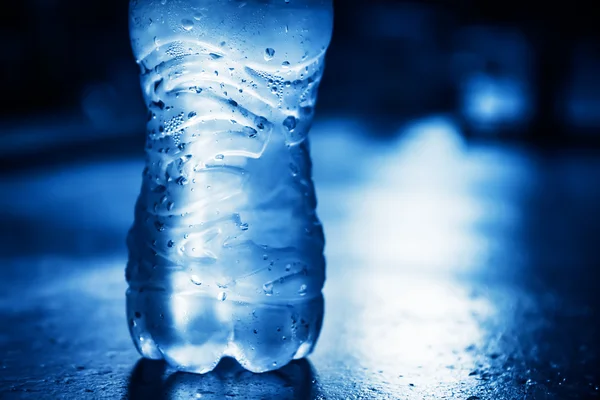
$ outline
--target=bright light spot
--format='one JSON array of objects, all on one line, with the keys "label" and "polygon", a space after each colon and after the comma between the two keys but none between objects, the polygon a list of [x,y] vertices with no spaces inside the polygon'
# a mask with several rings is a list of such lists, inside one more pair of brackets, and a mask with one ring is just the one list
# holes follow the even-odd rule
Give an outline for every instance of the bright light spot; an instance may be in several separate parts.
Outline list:
[{"label": "bright light spot", "polygon": [[438,270],[457,268],[457,264],[470,265],[477,264],[486,248],[486,241],[474,228],[475,223],[485,212],[485,206],[465,194],[468,189],[466,182],[463,143],[459,132],[450,119],[442,117],[435,117],[416,122],[405,128],[403,136],[396,146],[378,159],[374,177],[368,186],[348,201],[354,201],[352,225],[347,231],[348,239],[364,258],[364,262],[413,269],[431,268]]},{"label": "bright light spot", "polygon": [[159,359],[163,358],[156,344],[150,336],[144,334],[139,337],[139,343],[141,347],[141,350],[144,356],[153,359]]},{"label": "bright light spot", "polygon": [[464,86],[463,99],[463,112],[466,118],[472,123],[482,128],[492,128],[499,125],[513,125],[524,121],[527,117],[529,110],[528,97],[524,85],[517,80],[505,77],[494,77],[483,74],[476,74],[468,79]]},{"label": "bright light spot", "polygon": [[[475,360],[464,349],[472,345],[478,346],[483,343],[485,333],[478,318],[488,319],[496,312],[493,306],[486,298],[472,298],[467,288],[457,283],[440,279],[423,279],[409,275],[395,276],[391,277],[373,274],[362,274],[348,279],[348,286],[367,295],[361,297],[361,306],[354,325],[356,332],[352,332],[352,347],[358,349],[360,358],[367,365],[376,365],[382,368],[412,369],[416,366],[422,366],[421,374],[410,378],[413,383],[429,383],[433,373],[442,382],[452,382],[456,380],[456,371],[445,367],[450,364],[457,370],[471,368]],[[380,321],[391,318],[400,322],[400,325],[388,330],[372,328],[385,324]],[[457,360],[456,352],[463,356]]]},{"label": "bright light spot", "polygon": [[454,272],[475,270],[486,264],[486,260],[494,255],[498,240],[504,237],[504,231],[494,237],[497,242],[491,242],[483,230],[487,226],[495,226],[508,232],[519,223],[520,217],[512,199],[515,187],[502,186],[502,182],[521,185],[527,184],[526,176],[514,177],[515,171],[527,171],[520,158],[490,151],[475,151],[467,148],[458,129],[451,119],[441,116],[437,116],[417,121],[404,128],[398,141],[377,154],[367,165],[369,174],[363,184],[344,194],[344,206],[347,216],[342,226],[328,225],[327,231],[342,239],[328,243],[327,252],[332,257],[350,252],[357,261],[365,265],[377,264],[396,270],[427,272]]},{"label": "bright light spot", "polygon": [[180,295],[174,294],[171,298],[171,312],[175,323],[180,329],[184,329],[190,321],[190,311],[192,311],[188,309],[188,302],[186,297]]}]

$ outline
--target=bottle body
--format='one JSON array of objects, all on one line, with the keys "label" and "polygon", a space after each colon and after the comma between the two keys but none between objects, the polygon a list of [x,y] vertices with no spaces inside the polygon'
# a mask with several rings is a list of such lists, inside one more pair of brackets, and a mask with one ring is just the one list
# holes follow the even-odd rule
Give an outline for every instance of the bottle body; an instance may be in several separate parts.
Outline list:
[{"label": "bottle body", "polygon": [[129,259],[126,272],[128,282],[127,309],[131,335],[140,353],[147,358],[163,358],[181,370],[202,373],[212,370],[223,356],[235,357],[248,371],[261,372],[278,368],[295,358],[302,358],[312,350],[320,330],[323,314],[322,286],[325,278],[324,235],[315,211],[316,204],[307,139],[323,67],[324,56],[331,34],[331,3],[323,0],[240,1],[236,0],[133,0],[129,8],[133,51],[141,68],[141,80],[148,111],[146,160],[141,191],[135,210],[135,221],[128,237]]}]

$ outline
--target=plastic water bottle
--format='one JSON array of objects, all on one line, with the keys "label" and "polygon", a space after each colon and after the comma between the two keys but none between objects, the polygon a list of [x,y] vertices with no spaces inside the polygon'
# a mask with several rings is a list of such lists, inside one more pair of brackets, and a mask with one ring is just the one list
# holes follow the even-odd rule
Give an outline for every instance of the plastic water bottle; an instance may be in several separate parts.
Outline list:
[{"label": "plastic water bottle", "polygon": [[125,274],[130,287],[127,292],[127,316],[133,341],[144,358],[163,359],[180,370],[201,373],[211,371],[223,356],[233,357],[249,371],[260,372],[276,369],[311,352],[319,335],[323,316],[322,288],[325,278],[324,235],[315,211],[316,204],[307,139],[332,28],[332,0],[132,0],[130,4],[130,30],[134,54],[141,69],[141,83],[148,110],[146,160],[141,191],[135,209],[135,220],[128,237],[129,259]]}]

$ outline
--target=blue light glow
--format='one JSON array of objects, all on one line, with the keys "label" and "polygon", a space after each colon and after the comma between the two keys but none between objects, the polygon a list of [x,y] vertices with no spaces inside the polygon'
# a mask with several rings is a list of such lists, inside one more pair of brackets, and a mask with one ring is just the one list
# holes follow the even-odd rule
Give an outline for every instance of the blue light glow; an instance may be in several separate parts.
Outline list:
[{"label": "blue light glow", "polygon": [[463,90],[463,113],[468,120],[480,128],[492,128],[505,125],[515,125],[525,120],[529,112],[529,100],[524,85],[517,80],[506,77],[495,77],[484,74],[475,74],[466,81]]}]

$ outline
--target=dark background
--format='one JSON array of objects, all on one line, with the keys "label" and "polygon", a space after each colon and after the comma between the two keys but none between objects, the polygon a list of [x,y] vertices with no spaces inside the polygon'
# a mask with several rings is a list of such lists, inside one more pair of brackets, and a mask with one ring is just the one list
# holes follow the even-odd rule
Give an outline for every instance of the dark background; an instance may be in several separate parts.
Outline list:
[{"label": "dark background", "polygon": [[[372,123],[385,123],[386,119],[405,120],[432,112],[453,112],[464,125],[463,134],[474,137],[524,140],[542,146],[560,146],[598,147],[600,120],[600,63],[598,22],[600,15],[592,1],[557,2],[540,6],[520,1],[421,1],[377,0],[336,2],[335,30],[319,101],[320,115],[365,115]],[[63,143],[60,147],[90,143],[89,153],[115,153],[138,149],[143,130],[144,108],[138,84],[137,71],[129,45],[127,19],[127,1],[24,0],[3,6],[0,28],[1,65],[4,77],[0,111],[1,133],[12,146],[4,146],[3,155],[7,159],[20,158],[22,152],[41,152],[47,157],[57,156],[56,143]],[[111,146],[117,137],[119,146]]]},{"label": "dark background", "polygon": [[254,375],[225,367],[203,376],[172,373],[162,365],[140,360],[129,339],[124,314],[126,239],[141,178],[146,114],[128,36],[127,0],[19,0],[0,5],[0,317],[0,399],[43,398],[221,398],[364,399],[583,399],[600,397],[600,245],[600,9],[594,1],[545,2],[511,1],[335,1],[335,31],[328,54],[311,139],[314,177],[327,244],[326,316],[315,354],[274,374]]}]

